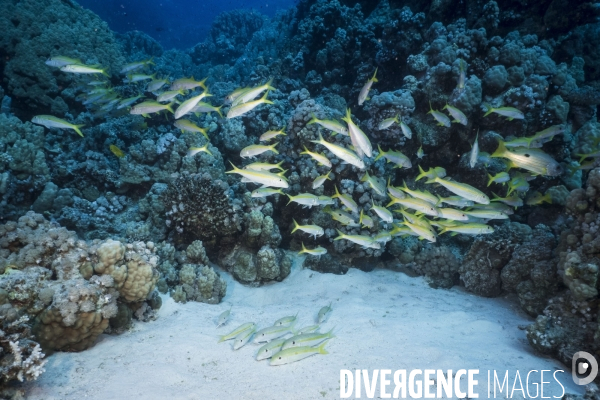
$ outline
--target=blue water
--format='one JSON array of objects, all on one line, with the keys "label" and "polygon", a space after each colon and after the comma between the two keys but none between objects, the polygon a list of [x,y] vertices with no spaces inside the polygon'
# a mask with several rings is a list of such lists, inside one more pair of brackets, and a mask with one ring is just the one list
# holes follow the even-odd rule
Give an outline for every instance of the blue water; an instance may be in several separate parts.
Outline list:
[{"label": "blue water", "polygon": [[122,33],[133,30],[143,31],[158,41],[165,49],[174,48],[189,48],[202,41],[209,31],[215,17],[223,12],[238,9],[254,9],[265,15],[272,17],[278,11],[290,8],[298,1],[294,0],[209,0],[200,1],[188,0],[179,1],[175,0],[106,0],[102,1],[94,0],[78,0],[79,4],[93,11],[109,24],[111,29]]}]

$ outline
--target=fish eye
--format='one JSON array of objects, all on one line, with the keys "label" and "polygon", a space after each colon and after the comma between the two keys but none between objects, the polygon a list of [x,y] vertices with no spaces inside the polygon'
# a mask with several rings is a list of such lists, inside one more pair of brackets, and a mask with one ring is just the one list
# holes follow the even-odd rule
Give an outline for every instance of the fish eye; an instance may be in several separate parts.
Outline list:
[{"label": "fish eye", "polygon": [[530,157],[530,154],[526,153],[523,155],[526,157]]},{"label": "fish eye", "polygon": [[281,359],[281,357],[278,358]]}]

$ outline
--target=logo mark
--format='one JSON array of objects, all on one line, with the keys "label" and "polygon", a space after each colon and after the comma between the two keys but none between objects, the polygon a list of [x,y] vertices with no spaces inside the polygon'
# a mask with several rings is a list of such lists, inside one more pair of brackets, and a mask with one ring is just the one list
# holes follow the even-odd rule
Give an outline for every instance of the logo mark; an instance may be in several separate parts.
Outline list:
[{"label": "logo mark", "polygon": [[580,385],[586,385],[590,383],[595,379],[598,374],[598,364],[595,358],[589,353],[583,351],[579,351],[573,355],[572,362],[572,377],[575,384]]}]

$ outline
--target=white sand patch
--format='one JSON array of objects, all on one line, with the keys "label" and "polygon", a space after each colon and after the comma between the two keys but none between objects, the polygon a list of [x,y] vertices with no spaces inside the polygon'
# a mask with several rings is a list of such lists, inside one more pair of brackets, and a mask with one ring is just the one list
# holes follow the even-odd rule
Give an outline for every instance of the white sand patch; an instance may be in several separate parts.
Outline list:
[{"label": "white sand patch", "polygon": [[[511,390],[516,370],[520,372],[524,384],[529,370],[546,370],[544,396],[559,396],[562,390],[551,375],[557,369],[564,369],[557,375],[569,393],[582,393],[582,388],[573,384],[569,370],[556,361],[536,355],[529,346],[524,332],[517,327],[532,322],[515,303],[505,299],[487,299],[474,296],[459,289],[433,290],[422,279],[387,270],[377,270],[367,273],[352,268],[345,276],[318,273],[295,266],[290,276],[283,282],[256,288],[245,287],[222,273],[228,284],[228,293],[223,302],[217,306],[198,303],[177,304],[166,295],[156,321],[148,323],[136,322],[132,330],[119,336],[102,335],[95,347],[81,353],[56,353],[50,357],[45,372],[37,381],[26,385],[27,399],[211,399],[283,399],[339,399],[340,369],[391,369],[443,369],[480,369],[478,389],[479,398],[487,398],[487,370],[509,371]],[[258,345],[250,344],[237,351],[231,349],[232,341],[217,344],[218,337],[249,321],[256,322],[259,329],[270,325],[278,318],[299,313],[298,327],[314,324],[319,309],[331,302],[333,311],[320,331],[326,331],[335,326],[336,337],[327,344],[328,355],[317,355],[289,365],[272,367],[266,361],[256,362],[254,358]],[[229,305],[233,306],[229,322],[217,330],[216,319]],[[539,383],[539,373],[531,378]],[[522,398],[519,391],[512,398]],[[505,398],[499,392],[496,398]],[[363,385],[362,398],[366,398]]]}]

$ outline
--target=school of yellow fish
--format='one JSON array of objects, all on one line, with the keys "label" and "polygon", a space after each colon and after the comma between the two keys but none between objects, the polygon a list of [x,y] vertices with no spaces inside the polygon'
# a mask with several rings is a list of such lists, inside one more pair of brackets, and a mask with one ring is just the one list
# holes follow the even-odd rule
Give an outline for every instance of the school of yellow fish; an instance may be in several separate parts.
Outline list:
[{"label": "school of yellow fish", "polygon": [[[351,146],[345,147],[328,141],[321,135],[321,128],[313,150],[306,148],[299,154],[309,156],[320,166],[332,168],[331,160],[319,150],[325,149],[342,162],[354,166],[362,175],[361,181],[366,182],[376,194],[390,198],[389,204],[377,204],[375,199],[371,200],[370,215],[361,210],[349,194],[341,193],[336,186],[333,196],[318,196],[310,193],[288,194],[281,190],[290,187],[281,163],[273,164],[257,161],[239,168],[232,164],[232,170],[225,173],[241,175],[243,182],[261,185],[250,194],[255,198],[277,195],[286,195],[291,203],[296,203],[305,207],[320,207],[342,226],[375,228],[374,218],[379,219],[379,233],[368,235],[349,235],[338,230],[338,236],[333,240],[346,240],[365,248],[379,249],[396,236],[414,236],[435,243],[438,235],[443,233],[476,235],[493,233],[494,229],[487,222],[494,219],[507,219],[516,207],[523,206],[523,194],[529,190],[529,182],[538,175],[557,176],[562,173],[559,163],[540,148],[565,130],[562,125],[552,126],[530,137],[522,137],[507,142],[500,140],[497,150],[492,155],[479,151],[478,134],[469,155],[469,165],[473,168],[479,163],[488,164],[492,158],[503,158],[508,170],[489,177],[488,185],[506,185],[508,189],[505,198],[495,194],[492,199],[475,187],[449,178],[442,167],[430,168],[427,172],[418,165],[419,173],[415,180],[426,179],[425,184],[442,186],[455,195],[444,198],[425,190],[410,189],[406,184],[396,187],[381,177],[371,176],[364,162],[366,158],[384,159],[396,168],[413,168],[410,158],[398,150],[392,149],[385,151],[378,145],[375,151],[369,138],[353,120],[349,108],[341,121],[320,119],[314,116],[307,124],[316,124],[332,135],[349,135]],[[207,131],[188,118],[192,115],[215,112],[222,118],[221,107],[230,107],[225,118],[237,118],[264,104],[274,104],[266,98],[274,88],[271,80],[262,85],[237,89],[225,98],[225,104],[217,107],[201,100],[212,96],[205,83],[207,79],[181,78],[172,82],[139,72],[153,64],[152,59],[128,64],[119,72],[125,76],[124,82],[129,84],[149,81],[143,90],[156,96],[154,100],[143,100],[143,95],[122,99],[111,89],[107,80],[88,81],[89,90],[79,97],[83,104],[94,107],[99,115],[122,109],[145,117],[165,111],[174,114],[174,126],[183,132],[200,133],[208,140],[204,146],[190,148],[187,155],[191,157],[200,152],[210,153]],[[252,159],[268,152],[278,154],[277,143],[269,144],[273,140],[286,135],[283,129],[264,132],[259,138],[260,144],[251,145],[241,150],[240,157]],[[106,70],[98,66],[87,66],[76,60],[61,56],[48,59],[47,64],[68,73],[98,75],[107,75]],[[448,104],[443,108],[449,115],[432,108],[430,103],[430,113],[437,125],[448,128],[453,123],[468,125],[467,117],[460,109]],[[79,126],[52,116],[35,116],[32,122],[51,128],[73,129],[82,136]],[[494,107],[484,103],[485,117],[492,114],[512,120],[526,118],[520,110],[510,107]],[[411,129],[398,115],[379,122],[379,129],[387,129],[396,123],[408,141],[413,137]],[[295,219],[292,233],[301,232],[315,239],[324,234],[324,229],[316,225],[300,225]],[[358,97],[359,106],[369,99],[368,94],[373,84],[377,82],[377,70],[365,84]],[[526,205],[538,205],[544,202],[551,203],[551,196],[534,192],[525,198]],[[328,251],[322,247],[306,248],[303,242],[300,254],[320,256]],[[581,170],[594,163],[583,161],[588,158],[597,159],[600,155],[599,150],[588,154],[581,154]],[[314,179],[312,188],[317,189],[330,179],[330,171]],[[458,90],[464,87],[466,63],[461,62]],[[118,158],[127,156],[119,147],[111,145],[110,149]],[[519,168],[526,171],[509,173],[511,168]],[[425,155],[420,147],[417,158],[422,159]]]},{"label": "school of yellow fish", "polygon": [[[220,336],[218,343],[233,340],[232,350],[238,350],[252,342],[257,345],[264,343],[257,351],[255,357],[257,361],[270,359],[269,365],[274,366],[283,365],[299,361],[316,354],[328,354],[324,346],[334,337],[333,328],[324,333],[319,332],[320,327],[329,317],[332,311],[331,303],[319,310],[316,320],[316,324],[300,328],[296,327],[298,320],[298,314],[283,317],[277,320],[270,326],[257,330],[257,325],[253,322],[245,322],[226,334]],[[217,319],[217,328],[226,324],[231,316],[231,308],[222,312]]]}]

